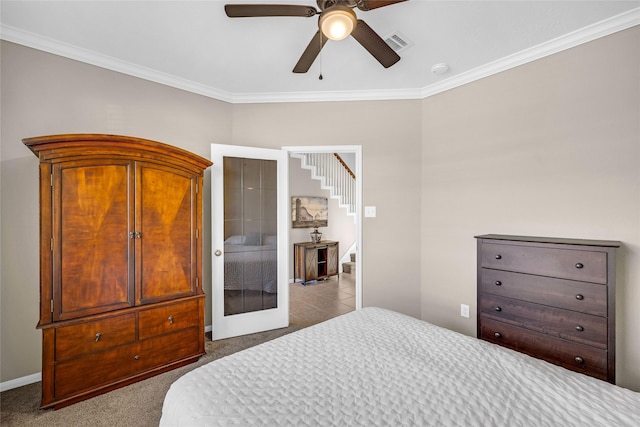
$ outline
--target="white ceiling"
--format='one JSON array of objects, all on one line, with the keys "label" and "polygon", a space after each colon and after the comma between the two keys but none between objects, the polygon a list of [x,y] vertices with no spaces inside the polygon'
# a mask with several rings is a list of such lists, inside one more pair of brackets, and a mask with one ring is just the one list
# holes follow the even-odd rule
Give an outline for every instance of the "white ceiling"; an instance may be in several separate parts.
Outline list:
[{"label": "white ceiling", "polygon": [[[358,18],[364,19],[382,38],[397,31],[414,45],[399,53],[402,59],[386,70],[351,37],[343,41],[329,41],[307,74],[295,74],[291,71],[317,29],[317,17],[227,18],[223,6],[227,3],[295,4],[316,6],[315,0],[143,1],[52,1],[1,0],[1,38],[10,41],[230,102],[262,102],[372,99],[417,99],[486,76],[611,33],[640,24],[640,1],[481,1],[447,1],[413,0],[365,12],[356,9]],[[435,75],[429,70],[436,63],[447,63],[451,69],[445,75]]]}]

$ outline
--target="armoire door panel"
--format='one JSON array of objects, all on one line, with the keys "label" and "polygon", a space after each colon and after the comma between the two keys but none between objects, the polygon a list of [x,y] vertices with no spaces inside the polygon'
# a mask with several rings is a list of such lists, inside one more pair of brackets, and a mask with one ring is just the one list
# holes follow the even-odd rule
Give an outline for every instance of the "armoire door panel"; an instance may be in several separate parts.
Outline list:
[{"label": "armoire door panel", "polygon": [[130,199],[129,162],[115,163],[111,161],[98,160],[92,161],[61,163],[53,169],[53,196],[59,200],[60,209],[54,209],[54,258],[61,262],[55,263],[54,280],[54,317],[57,321],[133,306],[133,289],[129,283],[133,280],[129,255],[132,249],[128,231],[132,220],[129,211]]},{"label": "armoire door panel", "polygon": [[195,188],[197,181],[197,176],[174,169],[167,169],[155,164],[138,163],[136,171],[136,193],[139,209],[136,213],[136,229],[140,234],[136,241],[136,257],[138,261],[139,287],[137,297],[140,304],[195,294],[196,258],[196,201]]}]

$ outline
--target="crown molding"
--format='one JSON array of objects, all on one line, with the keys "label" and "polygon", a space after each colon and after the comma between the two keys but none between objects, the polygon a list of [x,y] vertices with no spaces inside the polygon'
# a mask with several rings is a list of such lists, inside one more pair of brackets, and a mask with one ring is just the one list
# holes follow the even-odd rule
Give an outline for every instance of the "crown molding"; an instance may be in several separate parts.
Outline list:
[{"label": "crown molding", "polygon": [[395,89],[393,90],[376,90],[354,91],[336,91],[314,92],[293,92],[271,93],[260,93],[238,94],[233,95],[233,103],[262,103],[307,102],[360,101],[421,99],[422,97],[420,89]]},{"label": "crown molding", "polygon": [[559,37],[476,68],[456,75],[433,85],[427,86],[421,90],[421,98],[425,98],[510,69],[577,46],[640,24],[640,7]]},{"label": "crown molding", "polygon": [[233,94],[172,75],[115,58],[46,37],[14,27],[3,25],[0,29],[0,39],[4,40],[74,60],[139,78],[227,102],[233,102]]},{"label": "crown molding", "polygon": [[428,86],[420,88],[392,90],[315,92],[249,93],[231,93],[172,75],[137,65],[108,56],[6,25],[0,28],[0,39],[8,41],[96,66],[230,103],[330,102],[337,101],[403,100],[412,99],[422,99],[510,69],[640,24],[640,7],[639,7],[533,47],[462,73]]}]

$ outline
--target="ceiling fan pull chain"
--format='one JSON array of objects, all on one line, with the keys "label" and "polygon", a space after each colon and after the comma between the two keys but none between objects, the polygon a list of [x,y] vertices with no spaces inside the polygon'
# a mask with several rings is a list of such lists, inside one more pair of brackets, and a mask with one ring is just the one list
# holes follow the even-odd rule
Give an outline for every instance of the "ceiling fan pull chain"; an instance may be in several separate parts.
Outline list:
[{"label": "ceiling fan pull chain", "polygon": [[318,79],[321,80],[323,80],[322,69],[322,54],[323,40],[322,40],[324,36],[321,32],[320,35],[319,42],[320,46],[320,50],[318,55],[319,57],[319,61],[320,71]]}]

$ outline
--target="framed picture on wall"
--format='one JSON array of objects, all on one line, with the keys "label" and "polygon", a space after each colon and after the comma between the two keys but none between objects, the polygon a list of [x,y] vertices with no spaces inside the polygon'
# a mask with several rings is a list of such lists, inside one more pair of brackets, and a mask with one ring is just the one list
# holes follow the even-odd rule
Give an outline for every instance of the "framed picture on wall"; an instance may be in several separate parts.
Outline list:
[{"label": "framed picture on wall", "polygon": [[325,197],[299,196],[292,196],[292,228],[305,228],[324,227],[328,226],[328,199]]}]

